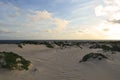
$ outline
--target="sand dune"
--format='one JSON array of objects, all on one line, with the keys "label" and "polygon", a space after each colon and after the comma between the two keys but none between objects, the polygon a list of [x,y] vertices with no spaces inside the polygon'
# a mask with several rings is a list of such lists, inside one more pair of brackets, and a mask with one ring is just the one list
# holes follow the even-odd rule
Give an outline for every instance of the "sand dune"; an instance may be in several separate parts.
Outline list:
[{"label": "sand dune", "polygon": [[17,45],[13,44],[0,44],[0,51],[10,51],[15,52],[24,57],[32,62],[32,66],[31,66],[30,70],[26,71],[16,71],[18,70],[13,71],[9,71],[4,69],[0,69],[0,79],[3,80],[119,80],[120,78],[119,73],[120,75],[120,55],[119,53],[111,55],[109,55],[110,57],[110,59],[98,61],[91,61],[80,63],[79,62],[85,54],[87,54],[91,52],[102,52],[101,49],[90,49],[86,46],[88,45],[81,46],[84,48],[82,49],[78,47],[72,47],[63,49],[57,48],[48,48],[43,45],[26,45],[22,48],[19,48]]}]

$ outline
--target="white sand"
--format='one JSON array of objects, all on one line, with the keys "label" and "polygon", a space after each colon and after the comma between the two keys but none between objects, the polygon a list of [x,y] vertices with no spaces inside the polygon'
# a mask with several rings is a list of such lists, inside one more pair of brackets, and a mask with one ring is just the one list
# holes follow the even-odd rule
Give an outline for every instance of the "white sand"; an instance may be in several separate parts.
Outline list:
[{"label": "white sand", "polygon": [[[85,46],[83,46],[83,49],[74,47],[63,49],[58,48],[50,49],[42,45],[27,45],[22,48],[24,49],[22,49],[16,46],[18,45],[12,44],[0,44],[0,52],[3,51],[11,51],[15,52],[24,57],[32,62],[32,66],[30,70],[26,71],[11,71],[0,69],[0,80],[120,80],[120,55],[119,53],[111,55],[110,56],[112,57],[108,60],[96,61],[90,61],[83,63],[79,63],[80,59],[86,54],[92,52],[97,52],[101,50],[97,49],[90,49]],[[37,69],[35,72],[34,69]]]}]

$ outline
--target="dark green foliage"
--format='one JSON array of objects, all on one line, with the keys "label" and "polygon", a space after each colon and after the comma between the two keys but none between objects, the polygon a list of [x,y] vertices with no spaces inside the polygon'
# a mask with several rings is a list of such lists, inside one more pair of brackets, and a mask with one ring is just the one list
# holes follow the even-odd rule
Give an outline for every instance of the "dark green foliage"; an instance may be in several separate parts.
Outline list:
[{"label": "dark green foliage", "polygon": [[22,44],[18,44],[18,47],[23,48]]},{"label": "dark green foliage", "polygon": [[83,47],[80,46],[81,42],[74,42],[62,41],[54,41],[54,45],[55,44],[61,48],[61,49],[65,48],[69,46],[77,46],[81,48]]},{"label": "dark green foliage", "polygon": [[90,53],[86,55],[85,55],[80,62],[85,62],[92,58],[92,59],[96,59],[100,60],[104,58],[105,59],[106,59],[108,58],[104,55],[100,53]]},{"label": "dark green foliage", "polygon": [[107,51],[111,51],[112,48],[108,46],[104,45],[99,46],[104,50]]},{"label": "dark green foliage", "polygon": [[95,44],[89,47],[91,49],[101,48],[102,46],[98,44]]},{"label": "dark green foliage", "polygon": [[61,49],[65,48],[69,46],[77,46],[81,48],[83,47],[79,46],[83,43],[81,42],[76,42],[62,41],[52,41],[54,42],[50,41],[40,41],[42,42],[34,41],[23,41],[19,43],[18,46],[18,47],[22,48],[25,44],[31,44],[38,45],[42,45],[40,44],[44,45],[49,48],[54,48],[54,45],[56,45],[60,47]]},{"label": "dark green foliage", "polygon": [[58,42],[54,42],[54,44],[58,45],[56,46],[60,46],[64,45],[64,42],[60,41]]},{"label": "dark green foliage", "polygon": [[112,45],[112,46],[111,50],[114,51],[120,51],[120,46],[116,45]]},{"label": "dark green foliage", "polygon": [[103,49],[105,51],[120,51],[120,46],[118,46],[118,45],[113,43],[112,45],[111,43],[111,47],[106,45],[98,45],[100,44],[93,45],[89,47],[90,49],[95,48],[93,49],[99,48]]},{"label": "dark green foliage", "polygon": [[31,41],[25,41],[21,42],[19,45],[18,43],[18,47],[22,48],[22,43],[23,45],[27,44],[31,44],[38,45],[42,44],[49,48],[54,48],[54,46],[50,43],[45,41],[43,42]]},{"label": "dark green foliage", "polygon": [[38,42],[34,41],[24,41],[20,43],[24,44],[40,44]]},{"label": "dark green foliage", "polygon": [[46,47],[50,48],[54,48],[54,46],[50,44],[46,44],[45,43]]},{"label": "dark green foliage", "polygon": [[[5,63],[1,62],[0,63],[1,68],[4,68],[12,70],[14,69],[17,70],[28,70],[28,68],[31,62],[25,59],[21,56],[18,55],[18,54],[11,52],[0,52],[0,58],[1,56],[0,60],[2,60],[3,58],[4,62]],[[17,66],[20,64],[21,64],[21,66]],[[16,60],[19,59],[18,61]]]},{"label": "dark green foliage", "polygon": [[73,44],[81,48],[82,49],[81,45],[80,47],[81,43],[78,42]]},{"label": "dark green foliage", "polygon": [[46,45],[46,47],[50,48],[54,48],[54,47],[51,43],[47,42],[44,42],[44,45]]},{"label": "dark green foliage", "polygon": [[33,41],[23,41],[17,44],[19,46],[17,47],[24,48],[22,47],[26,45],[24,44],[32,44],[36,45],[40,44],[40,43]]}]

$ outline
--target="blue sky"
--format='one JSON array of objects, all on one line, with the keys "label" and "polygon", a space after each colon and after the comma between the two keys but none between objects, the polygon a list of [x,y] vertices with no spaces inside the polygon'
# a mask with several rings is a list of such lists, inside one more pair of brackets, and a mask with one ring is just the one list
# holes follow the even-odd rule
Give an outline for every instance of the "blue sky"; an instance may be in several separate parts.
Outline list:
[{"label": "blue sky", "polygon": [[120,19],[119,15],[120,13],[120,5],[119,0],[51,0],[4,0],[0,0],[0,38],[1,40],[8,39],[78,39],[85,39],[89,40],[100,39],[120,39],[119,36],[119,31],[118,31],[120,23],[119,21]]}]

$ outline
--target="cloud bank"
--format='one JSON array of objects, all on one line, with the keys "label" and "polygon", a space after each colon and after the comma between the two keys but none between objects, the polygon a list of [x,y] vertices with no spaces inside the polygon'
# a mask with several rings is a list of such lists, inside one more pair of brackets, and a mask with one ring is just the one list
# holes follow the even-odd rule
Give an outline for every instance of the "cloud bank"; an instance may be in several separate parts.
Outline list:
[{"label": "cloud bank", "polygon": [[10,3],[6,3],[0,2],[0,15],[1,13],[0,18],[0,36],[7,35],[5,34],[10,35],[9,33],[11,33],[14,35],[12,36],[17,36],[17,38],[22,38],[26,36],[24,34],[28,33],[32,36],[28,36],[26,35],[27,38],[42,38],[46,37],[44,38],[49,38],[49,35],[55,33],[60,33],[65,30],[67,26],[69,23],[69,21],[67,20],[54,15],[53,13],[46,10],[26,10],[19,8],[14,5]]},{"label": "cloud bank", "polygon": [[103,5],[99,5],[95,8],[95,12],[96,16],[101,16],[111,22],[116,23],[120,23],[120,0],[103,0],[104,4],[104,7]]}]

